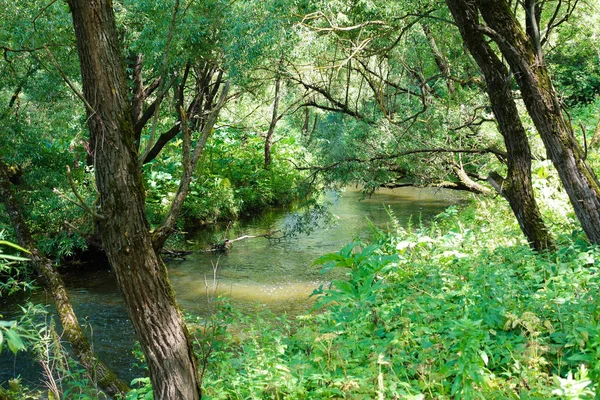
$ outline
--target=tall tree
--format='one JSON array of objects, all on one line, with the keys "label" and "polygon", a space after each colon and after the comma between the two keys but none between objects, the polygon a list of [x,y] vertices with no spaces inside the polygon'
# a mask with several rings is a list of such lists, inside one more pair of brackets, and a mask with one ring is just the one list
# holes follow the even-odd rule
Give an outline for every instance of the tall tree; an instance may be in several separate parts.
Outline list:
[{"label": "tall tree", "polygon": [[278,74],[275,80],[275,91],[272,109],[272,115],[268,130],[265,136],[264,155],[264,169],[269,169],[271,162],[271,151],[274,131],[277,123],[279,119],[278,110],[280,98],[281,78]]},{"label": "tall tree", "polygon": [[148,365],[155,398],[162,399],[199,399],[201,392],[196,365],[189,334],[168,279],[166,267],[155,252],[144,206],[144,191],[141,172],[141,162],[138,157],[136,138],[119,39],[111,0],[101,0],[91,2],[84,0],[69,0],[77,42],[84,94],[87,103],[88,125],[97,185],[100,194],[99,207],[102,242],[115,274]]},{"label": "tall tree", "polygon": [[[571,123],[563,115],[561,105],[554,88],[544,59],[542,47],[543,39],[540,35],[540,20],[542,3],[535,0],[529,0],[523,3],[526,13],[526,29],[524,30],[506,0],[476,0],[472,6],[476,6],[487,25],[481,25],[477,28],[492,39],[497,45],[509,64],[521,91],[525,105],[543,141],[549,157],[555,166],[583,229],[591,242],[600,244],[600,185],[594,172],[585,160],[585,154],[576,140]],[[561,7],[561,2],[555,7]]]},{"label": "tall tree", "polygon": [[527,136],[519,115],[518,110],[508,85],[509,73],[505,66],[495,53],[478,28],[479,23],[474,0],[445,0],[458,27],[465,44],[481,70],[485,78],[487,91],[498,125],[499,130],[503,136],[507,152],[508,173],[506,179],[500,178],[498,174],[489,174],[493,185],[508,201],[516,217],[523,232],[533,248],[537,250],[544,250],[552,247],[552,240],[543,220],[535,199],[531,178],[531,162],[532,156]]}]

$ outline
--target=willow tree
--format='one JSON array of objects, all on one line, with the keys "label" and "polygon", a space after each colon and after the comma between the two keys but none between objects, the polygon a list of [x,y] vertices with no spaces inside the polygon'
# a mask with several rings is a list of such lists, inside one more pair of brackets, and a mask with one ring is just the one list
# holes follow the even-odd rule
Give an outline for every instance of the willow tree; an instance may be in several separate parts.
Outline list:
[{"label": "willow tree", "polygon": [[522,230],[532,247],[537,250],[543,250],[553,247],[552,240],[543,220],[535,199],[531,176],[531,161],[532,157],[528,139],[515,102],[507,82],[510,76],[508,70],[478,29],[479,22],[474,1],[466,0],[446,0],[455,21],[466,46],[484,75],[488,96],[507,150],[508,175],[504,180],[497,174],[491,174],[489,179],[493,185],[507,200],[517,219]]},{"label": "willow tree", "polygon": [[[510,89],[506,84],[509,72],[479,31],[471,24],[459,24],[462,39],[447,22],[447,10],[433,3],[406,2],[394,4],[395,9],[391,15],[387,9],[374,7],[367,17],[360,7],[347,4],[342,19],[333,12],[308,14],[302,22],[322,39],[329,38],[333,51],[315,56],[316,62],[330,57],[331,66],[323,65],[322,69],[330,72],[327,76],[319,71],[310,75],[299,69],[295,79],[314,93],[307,105],[329,112],[336,112],[363,122],[365,131],[375,131],[385,122],[383,132],[396,131],[388,140],[382,134],[365,145],[364,134],[354,136],[359,140],[342,140],[344,160],[332,160],[330,166],[337,169],[343,161],[373,165],[377,163],[395,172],[385,185],[406,185],[406,181],[425,175],[424,171],[436,169],[419,182],[487,194],[494,192],[478,181],[485,181],[486,176],[478,171],[497,167],[489,162],[492,154],[508,165],[505,179],[495,172],[490,172],[487,180],[508,202],[527,240],[535,250],[552,248],[552,241],[535,200],[531,176],[531,153],[527,136]],[[504,142],[505,152],[495,135],[487,138],[481,125],[495,122]],[[485,79],[485,85],[462,50],[463,40],[481,68]],[[471,10],[458,7],[452,12],[463,20],[470,22]],[[336,150],[328,139],[326,152],[333,156]],[[366,153],[371,148],[378,152],[352,158],[345,155]],[[495,117],[490,119],[488,102],[492,107]],[[441,183],[435,181],[444,175]],[[375,177],[377,184],[383,179]],[[351,146],[361,147],[354,151]]]},{"label": "willow tree", "polygon": [[[572,125],[563,113],[562,107],[553,85],[544,59],[543,44],[546,39],[540,29],[544,8],[548,3],[535,0],[528,0],[523,3],[526,23],[524,29],[507,0],[477,0],[464,3],[481,15],[486,24],[479,24],[477,29],[494,41],[509,64],[519,87],[526,107],[544,143],[548,156],[552,160],[584,231],[592,243],[600,243],[600,184],[595,174],[586,161],[585,152],[576,140]],[[556,18],[566,11],[560,9],[568,6],[566,16],[571,12],[576,2],[557,2],[550,14],[548,32],[564,19]]]},{"label": "willow tree", "polygon": [[114,272],[148,365],[155,398],[162,399],[199,399],[201,392],[196,358],[193,352],[189,334],[168,279],[166,267],[156,253],[145,211],[143,186],[136,131],[134,126],[120,43],[111,0],[100,0],[92,2],[84,0],[68,0],[75,32],[83,86],[83,95],[86,104],[91,154],[94,161],[96,181],[100,197],[96,212],[104,248]]}]

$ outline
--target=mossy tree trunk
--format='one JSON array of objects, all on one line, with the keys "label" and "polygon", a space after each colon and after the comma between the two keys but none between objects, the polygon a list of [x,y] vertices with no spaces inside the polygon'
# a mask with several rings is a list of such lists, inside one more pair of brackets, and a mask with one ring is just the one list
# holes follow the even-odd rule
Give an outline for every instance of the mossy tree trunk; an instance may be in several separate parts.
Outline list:
[{"label": "mossy tree trunk", "polygon": [[[539,34],[532,37],[527,35],[519,23],[506,0],[477,0],[476,4],[480,13],[487,25],[481,25],[477,28],[492,39],[497,45],[509,64],[518,84],[526,107],[544,143],[548,155],[557,170],[571,203],[584,231],[592,243],[600,244],[600,185],[594,173],[585,160],[585,155],[574,136],[572,125],[565,118],[547,69],[539,43]],[[529,18],[536,13],[528,13]],[[538,29],[527,29],[533,32]]]},{"label": "mossy tree trunk", "polygon": [[527,136],[519,115],[517,107],[507,84],[509,73],[506,67],[498,57],[488,43],[482,33],[478,30],[479,18],[474,0],[445,0],[451,12],[467,48],[477,63],[483,74],[486,82],[486,89],[507,150],[508,173],[506,178],[502,179],[496,174],[490,174],[490,179],[495,187],[507,200],[520,225],[521,229],[532,247],[539,251],[545,250],[553,247],[553,241],[543,220],[535,199],[531,178],[531,152]]},{"label": "mossy tree trunk", "polygon": [[188,332],[168,279],[166,267],[155,252],[145,212],[141,165],[138,155],[122,57],[111,0],[68,0],[74,25],[82,77],[84,96],[88,104],[88,125],[97,185],[100,193],[99,210],[102,242],[114,272],[147,362],[155,399],[199,399],[201,395],[195,357]]},{"label": "mossy tree trunk", "polygon": [[19,244],[30,251],[31,261],[36,271],[40,274],[44,286],[51,294],[66,338],[71,345],[76,356],[81,364],[104,392],[112,396],[123,395],[129,390],[128,386],[119,380],[117,376],[102,362],[95,355],[74,311],[63,280],[51,261],[40,252],[35,244],[22,212],[21,207],[14,189],[10,181],[7,165],[0,159],[0,200],[4,203],[15,232]]}]

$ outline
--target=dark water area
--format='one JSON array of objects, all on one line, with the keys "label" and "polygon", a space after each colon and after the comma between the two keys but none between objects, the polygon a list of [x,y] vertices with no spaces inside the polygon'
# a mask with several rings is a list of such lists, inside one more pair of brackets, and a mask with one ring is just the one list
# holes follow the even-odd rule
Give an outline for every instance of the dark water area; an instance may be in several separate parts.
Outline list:
[{"label": "dark water area", "polygon": [[[308,311],[313,300],[309,297],[312,291],[336,276],[340,276],[340,271],[333,271],[326,275],[321,274],[319,266],[313,266],[313,262],[321,255],[337,251],[355,238],[368,239],[373,226],[384,228],[390,224],[390,211],[402,226],[424,224],[447,207],[462,202],[465,196],[450,191],[427,188],[401,188],[397,189],[383,189],[365,199],[359,189],[348,189],[340,195],[328,194],[325,200],[331,204],[330,211],[336,216],[334,225],[322,227],[308,235],[300,235],[280,241],[258,237],[235,242],[228,252],[220,254],[205,251],[215,239],[236,238],[245,235],[260,235],[286,226],[293,214],[285,210],[273,210],[249,220],[229,225],[219,225],[191,234],[187,239],[190,250],[197,250],[183,261],[168,262],[169,275],[179,303],[185,312],[206,315],[209,311],[209,300],[216,286],[216,294],[227,296],[235,307],[249,315],[258,310],[267,309],[277,314],[299,315]],[[89,332],[94,348],[102,360],[117,371],[127,382],[143,373],[133,366],[132,350],[135,344],[135,336],[123,301],[118,291],[114,277],[108,269],[66,274],[65,279],[76,313]],[[20,374],[25,384],[40,385],[40,369],[25,352],[15,357],[5,349],[0,356],[0,384]],[[20,309],[17,305],[27,299],[2,303],[0,298],[0,312],[5,319],[18,318]],[[34,303],[51,304],[51,299],[42,291],[38,291],[28,299]]]}]

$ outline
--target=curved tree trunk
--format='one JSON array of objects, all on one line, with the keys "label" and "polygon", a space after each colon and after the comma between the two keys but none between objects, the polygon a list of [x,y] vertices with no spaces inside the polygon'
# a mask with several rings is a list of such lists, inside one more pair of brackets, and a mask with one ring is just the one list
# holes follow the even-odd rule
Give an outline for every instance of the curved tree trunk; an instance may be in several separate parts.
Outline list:
[{"label": "curved tree trunk", "polygon": [[168,279],[166,267],[154,251],[145,210],[141,166],[138,158],[124,69],[111,0],[69,0],[77,42],[85,98],[90,106],[87,111],[91,145],[95,162],[96,181],[100,195],[100,224],[102,241],[124,299],[147,362],[155,399],[199,399],[201,395],[195,357],[188,332]]},{"label": "curved tree trunk", "polygon": [[15,231],[15,234],[20,245],[31,252],[30,258],[35,269],[42,277],[44,286],[52,295],[65,336],[71,345],[76,356],[82,365],[103,391],[112,396],[125,394],[129,389],[104,363],[97,358],[79,323],[74,311],[63,280],[54,267],[52,261],[43,255],[36,247],[22,213],[20,205],[12,185],[9,179],[8,169],[5,163],[0,160],[0,197],[5,205]]},{"label": "curved tree trunk", "polygon": [[508,70],[489,45],[482,34],[477,28],[479,22],[474,0],[445,0],[458,27],[464,42],[483,73],[486,81],[486,89],[507,150],[508,172],[506,179],[502,179],[496,174],[491,174],[490,179],[497,191],[507,199],[518,221],[521,228],[532,248],[539,251],[553,248],[553,241],[545,225],[535,199],[531,179],[531,152],[527,136],[519,115],[517,108],[507,84]]},{"label": "curved tree trunk", "polygon": [[557,170],[571,203],[584,231],[592,243],[600,244],[600,185],[593,171],[585,161],[584,153],[575,139],[572,126],[564,117],[539,46],[539,37],[528,37],[510,9],[507,0],[477,0],[476,3],[483,18],[489,26],[480,26],[479,29],[495,41],[513,71],[527,109],[543,141],[549,157]]}]

